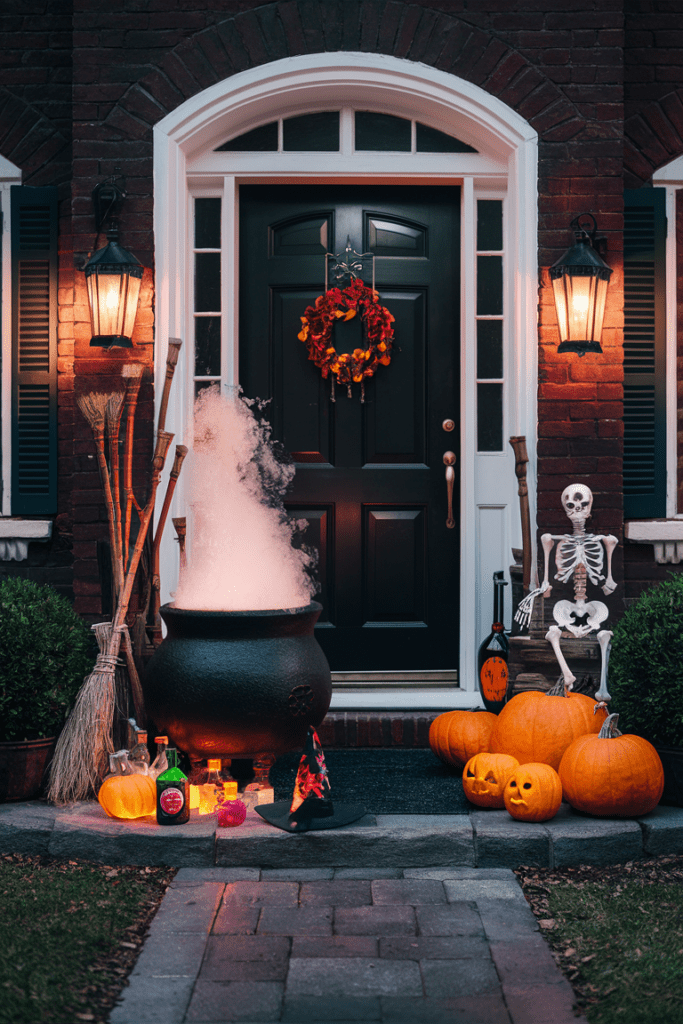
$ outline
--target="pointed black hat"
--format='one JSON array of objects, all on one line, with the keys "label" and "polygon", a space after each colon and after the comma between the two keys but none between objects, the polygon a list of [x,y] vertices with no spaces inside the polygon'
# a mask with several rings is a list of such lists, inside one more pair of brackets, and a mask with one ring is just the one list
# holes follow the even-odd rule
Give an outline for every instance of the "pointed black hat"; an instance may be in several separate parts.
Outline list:
[{"label": "pointed black hat", "polygon": [[366,809],[360,804],[333,804],[330,785],[323,751],[315,729],[310,725],[307,736],[304,751],[299,766],[292,800],[258,805],[254,809],[270,824],[290,832],[298,832],[336,828],[350,823],[362,817]]}]

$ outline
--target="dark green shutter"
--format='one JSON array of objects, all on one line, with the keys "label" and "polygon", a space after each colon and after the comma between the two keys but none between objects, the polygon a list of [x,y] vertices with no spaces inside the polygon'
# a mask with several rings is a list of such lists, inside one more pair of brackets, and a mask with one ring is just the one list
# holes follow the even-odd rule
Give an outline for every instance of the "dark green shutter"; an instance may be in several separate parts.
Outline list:
[{"label": "dark green shutter", "polygon": [[12,186],[11,191],[12,268],[12,515],[52,514],[57,511],[57,286],[58,264],[57,237],[57,187]]},{"label": "dark green shutter", "polygon": [[624,257],[624,518],[664,517],[666,513],[666,318],[665,263],[666,229],[665,190],[660,187],[625,191]]}]

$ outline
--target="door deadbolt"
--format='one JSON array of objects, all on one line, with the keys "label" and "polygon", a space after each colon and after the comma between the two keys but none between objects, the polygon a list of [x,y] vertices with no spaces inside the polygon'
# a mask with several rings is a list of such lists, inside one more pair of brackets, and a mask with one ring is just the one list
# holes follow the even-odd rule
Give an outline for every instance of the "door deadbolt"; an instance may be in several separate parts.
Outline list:
[{"label": "door deadbolt", "polygon": [[453,419],[445,419],[442,424],[443,430],[449,432],[453,431],[455,427],[455,423]]}]

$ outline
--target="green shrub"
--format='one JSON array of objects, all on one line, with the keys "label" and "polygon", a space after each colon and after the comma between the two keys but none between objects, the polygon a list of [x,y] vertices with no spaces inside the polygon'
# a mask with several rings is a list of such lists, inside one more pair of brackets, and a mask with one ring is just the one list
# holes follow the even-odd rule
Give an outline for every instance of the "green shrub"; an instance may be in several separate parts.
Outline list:
[{"label": "green shrub", "polygon": [[90,629],[76,614],[67,600],[56,593],[51,587],[36,584],[21,578],[7,578],[0,585],[0,742],[39,738],[58,734],[87,673],[91,672],[96,655],[96,645]]},{"label": "green shrub", "polygon": [[620,713],[619,728],[624,732],[633,732],[660,746],[683,746],[683,574],[672,574],[670,579],[645,592],[633,603],[615,627],[610,658],[608,687],[612,698],[610,709]]}]

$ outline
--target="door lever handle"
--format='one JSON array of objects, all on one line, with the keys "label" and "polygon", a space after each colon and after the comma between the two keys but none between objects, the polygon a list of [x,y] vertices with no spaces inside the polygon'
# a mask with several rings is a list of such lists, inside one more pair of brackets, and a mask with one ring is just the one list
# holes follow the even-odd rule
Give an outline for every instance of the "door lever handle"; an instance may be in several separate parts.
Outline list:
[{"label": "door lever handle", "polygon": [[456,455],[450,451],[446,451],[443,456],[443,462],[446,466],[446,483],[448,506],[446,525],[449,529],[455,528],[455,521],[453,517],[453,492],[455,477],[455,471],[453,467],[456,461]]}]

